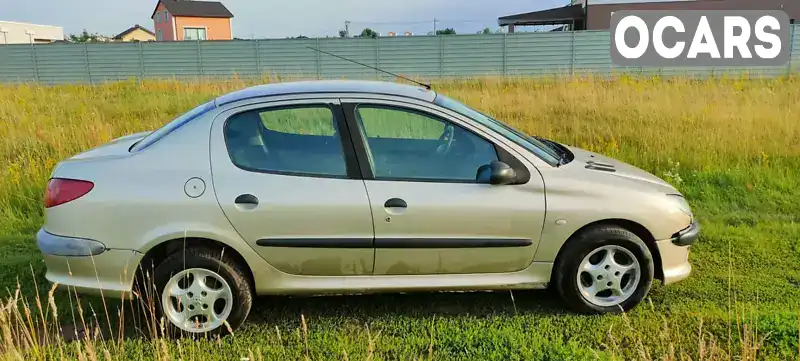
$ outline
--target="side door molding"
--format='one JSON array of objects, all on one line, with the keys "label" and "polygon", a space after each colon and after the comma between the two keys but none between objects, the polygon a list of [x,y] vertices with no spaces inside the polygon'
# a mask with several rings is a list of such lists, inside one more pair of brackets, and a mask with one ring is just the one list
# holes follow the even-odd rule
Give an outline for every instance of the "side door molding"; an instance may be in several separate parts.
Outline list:
[{"label": "side door molding", "polygon": [[349,249],[356,248],[373,248],[374,238],[269,238],[265,239],[260,239],[256,241],[256,245],[263,247],[275,247],[298,248],[345,248]]},{"label": "side door molding", "polygon": [[428,239],[418,238],[375,238],[375,247],[379,249],[396,249],[407,248],[416,249],[433,248],[437,249],[460,248],[497,248],[526,247],[530,246],[534,243],[529,239],[510,239],[488,238],[432,238]]}]

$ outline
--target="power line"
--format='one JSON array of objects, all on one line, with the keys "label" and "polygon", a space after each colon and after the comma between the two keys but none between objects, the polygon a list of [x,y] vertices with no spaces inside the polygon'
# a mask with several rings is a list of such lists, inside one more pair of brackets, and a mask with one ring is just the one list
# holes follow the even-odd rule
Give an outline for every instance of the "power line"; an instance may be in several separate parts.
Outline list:
[{"label": "power line", "polygon": [[[406,24],[429,24],[430,20],[425,21],[401,21],[391,22],[357,21],[351,21],[351,23],[357,24],[380,25]],[[433,20],[439,23],[486,23],[486,20],[459,20],[455,19],[447,20],[438,19]]]},{"label": "power line", "polygon": [[[358,25],[370,27],[370,26],[393,25],[395,26],[400,25],[421,25],[426,24],[431,25],[431,21],[385,21],[351,21],[349,20],[344,22],[348,37],[350,35],[349,30],[349,25]],[[464,19],[460,20],[456,19],[444,20],[437,18],[433,18],[433,30],[430,34],[435,34],[442,28],[454,28],[461,24],[476,23],[487,24],[487,20],[476,20]],[[487,25],[490,27],[493,25]]]},{"label": "power line", "polygon": [[456,23],[473,22],[486,22],[486,19],[482,20],[478,20],[460,19],[438,19],[439,22],[452,22]]},{"label": "power line", "polygon": [[404,24],[427,24],[431,22],[429,21],[411,21],[389,22],[377,22],[357,21],[353,21],[352,23],[360,24],[375,25],[383,25]]}]

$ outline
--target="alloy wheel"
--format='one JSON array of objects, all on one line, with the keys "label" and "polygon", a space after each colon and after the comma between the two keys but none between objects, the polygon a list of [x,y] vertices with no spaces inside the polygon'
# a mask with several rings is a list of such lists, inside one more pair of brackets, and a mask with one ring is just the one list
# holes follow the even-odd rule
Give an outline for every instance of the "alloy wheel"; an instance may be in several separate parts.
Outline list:
[{"label": "alloy wheel", "polygon": [[163,289],[161,300],[165,316],[172,324],[184,331],[195,333],[204,333],[215,330],[224,324],[231,313],[233,306],[233,293],[229,285],[222,276],[215,272],[201,268],[192,268],[180,272],[171,277]]},{"label": "alloy wheel", "polygon": [[578,287],[585,300],[599,307],[617,306],[629,298],[637,288],[641,278],[641,268],[639,262],[632,252],[622,246],[614,245],[605,245],[594,250],[585,257],[580,264],[577,276]]}]

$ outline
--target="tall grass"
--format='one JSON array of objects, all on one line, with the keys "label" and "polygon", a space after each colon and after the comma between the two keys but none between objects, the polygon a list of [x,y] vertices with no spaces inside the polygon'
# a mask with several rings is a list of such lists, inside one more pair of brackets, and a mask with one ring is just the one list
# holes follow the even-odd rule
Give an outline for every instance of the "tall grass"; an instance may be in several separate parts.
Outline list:
[{"label": "tall grass", "polygon": [[[800,80],[793,78],[762,80],[726,79],[703,80],[642,78],[600,79],[483,79],[450,80],[435,84],[433,88],[524,131],[616,157],[666,178],[699,203],[698,213],[709,225],[696,254],[696,275],[673,293],[656,294],[663,302],[677,305],[667,311],[649,304],[639,314],[610,319],[570,318],[563,325],[574,328],[573,339],[537,339],[526,349],[527,354],[556,359],[725,360],[756,360],[766,347],[775,359],[785,359],[793,346],[800,360],[800,317],[791,284],[800,280],[796,267],[800,248],[788,238],[798,235],[800,184]],[[0,86],[0,235],[30,235],[41,225],[43,189],[54,165],[60,160],[123,135],[156,128],[199,103],[254,83],[233,79],[225,82],[133,81],[91,86],[76,85],[46,86],[24,84]],[[47,285],[22,285],[8,291],[0,310],[0,360],[101,359],[207,360],[221,341],[188,342],[158,338],[159,320],[145,318],[146,324],[129,325],[136,317],[123,316],[142,311],[130,301],[109,303],[109,311],[99,317],[101,304],[88,302],[73,292],[56,292]],[[251,360],[273,357],[313,359],[315,340],[324,340],[326,329],[315,328],[315,319],[299,314],[292,328],[270,328],[254,335],[269,335],[269,344],[233,334],[235,349]],[[365,326],[349,330],[360,337],[357,346],[338,350],[334,359],[380,359],[384,339],[397,336]],[[408,337],[423,337],[422,358],[431,359],[464,341],[435,327],[433,321],[430,328]],[[63,322],[91,330],[103,329],[109,339],[90,332],[69,343],[64,337]],[[386,322],[399,328],[417,324],[399,317]],[[758,295],[769,300],[753,309],[744,306]],[[502,318],[510,322],[534,322],[526,316]],[[0,272],[6,278],[18,277],[10,266]],[[238,359],[240,355],[216,355],[213,359]],[[540,335],[562,335],[561,331],[546,329]],[[765,323],[764,314],[777,315]]]},{"label": "tall grass", "polygon": [[[712,80],[623,78],[615,81],[588,79],[567,80],[493,79],[462,80],[435,84],[435,89],[525,131],[620,158],[650,170],[667,170],[671,161],[698,170],[716,170],[734,167],[769,166],[797,169],[800,165],[800,132],[796,119],[800,106],[800,82],[796,78],[765,80]],[[50,171],[59,160],[126,134],[154,129],[203,101],[250,84],[243,81],[218,82],[145,81],[111,83],[98,86],[70,85],[61,86],[15,85],[0,86],[0,213],[0,229],[15,232],[31,232],[41,221],[40,199]]]},{"label": "tall grass", "polygon": [[[105,325],[93,309],[86,309],[78,294],[70,288],[66,293],[71,309],[58,309],[55,294],[56,284],[45,295],[36,294],[32,300],[25,297],[19,287],[8,297],[4,299],[0,311],[0,360],[79,360],[83,361],[136,359],[165,361],[178,360],[184,361],[218,359],[222,360],[237,359],[251,361],[266,359],[257,342],[246,343],[236,349],[240,355],[220,354],[214,345],[221,342],[221,336],[198,338],[185,334],[178,338],[165,332],[164,319],[155,319],[150,311],[138,312],[139,301],[132,298],[119,302],[117,314],[121,323],[126,317],[144,321],[135,328]],[[731,349],[704,328],[701,319],[697,329],[687,330],[676,326],[663,315],[648,321],[662,326],[658,334],[642,334],[624,313],[621,322],[605,331],[604,351],[592,350],[572,341],[531,339],[534,351],[541,359],[566,360],[610,360],[719,361],[735,359],[742,361],[759,361],[759,349],[767,337],[758,333],[756,318],[743,309],[737,310],[736,337],[738,344]],[[275,326],[279,352],[287,360],[287,351],[298,359],[311,360],[309,320],[301,313],[294,330],[294,343],[282,342],[281,329]],[[363,359],[373,360],[380,347],[379,340],[381,331],[375,332],[367,325],[361,330],[365,333]],[[432,331],[421,360],[435,359],[434,345],[441,336]],[[689,350],[679,347],[678,341],[688,336],[694,339],[694,346]],[[329,359],[347,360],[362,359],[349,356],[346,349],[342,349],[341,354]],[[73,325],[63,325],[58,312],[68,312]],[[653,336],[659,340],[654,346],[650,340]],[[236,333],[231,333],[227,338],[237,338]]]}]

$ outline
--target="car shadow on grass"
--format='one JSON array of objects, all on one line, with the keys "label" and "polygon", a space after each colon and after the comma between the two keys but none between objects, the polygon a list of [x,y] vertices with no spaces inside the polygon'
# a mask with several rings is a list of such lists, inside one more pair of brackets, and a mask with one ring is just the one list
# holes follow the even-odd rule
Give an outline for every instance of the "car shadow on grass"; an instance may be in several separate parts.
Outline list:
[{"label": "car shadow on grass", "polygon": [[295,322],[301,315],[313,315],[318,318],[332,317],[363,320],[395,316],[424,318],[439,316],[451,317],[464,316],[480,317],[485,316],[509,316],[529,314],[557,315],[570,312],[563,303],[555,291],[547,290],[519,291],[469,292],[432,292],[390,293],[330,296],[263,296],[256,298],[248,322],[281,323],[288,321]]},{"label": "car shadow on grass", "polygon": [[[252,309],[243,328],[251,330],[261,330],[274,327],[293,328],[300,325],[302,317],[329,325],[356,324],[362,325],[377,322],[395,322],[399,319],[410,319],[423,320],[441,317],[451,319],[469,319],[493,317],[509,318],[518,317],[544,317],[577,316],[554,290],[505,291],[380,293],[351,295],[299,296],[258,296],[254,300]],[[138,301],[106,299],[94,296],[80,296],[87,306],[85,311],[92,310],[98,313],[86,312],[85,326],[81,323],[62,322],[62,336],[66,341],[84,337],[88,334],[100,332],[103,339],[148,339],[152,337],[151,319],[144,313]],[[67,293],[59,292],[55,296],[67,297]],[[655,290],[662,288],[654,285]],[[106,318],[106,309],[110,317]]]},{"label": "car shadow on grass", "polygon": [[[290,325],[299,323],[301,315],[318,319],[345,319],[363,324],[378,319],[412,318],[419,319],[428,319],[433,317],[464,318],[541,316],[548,317],[571,316],[582,316],[570,308],[561,298],[554,289],[526,290],[504,291],[383,293],[352,295],[320,296],[260,296],[255,299],[247,322],[249,326],[262,325]],[[655,282],[647,299],[657,303],[662,296],[665,287],[659,282]]]},{"label": "car shadow on grass", "polygon": [[[572,312],[562,302],[555,291],[545,290],[525,291],[466,292],[434,292],[388,293],[353,295],[297,296],[261,296],[256,297],[244,328],[290,327],[299,325],[301,316],[318,320],[347,320],[347,322],[363,324],[378,320],[405,318],[427,319],[433,317],[445,317],[449,318],[470,317],[545,315],[555,316]],[[62,318],[58,328],[61,339],[67,341],[86,338],[112,340],[150,339],[152,335],[151,320],[136,301],[112,299],[103,299],[97,296],[81,295],[85,318],[81,321]],[[68,293],[59,291],[53,295],[57,298],[68,298]],[[56,340],[51,334],[50,341]]]}]

